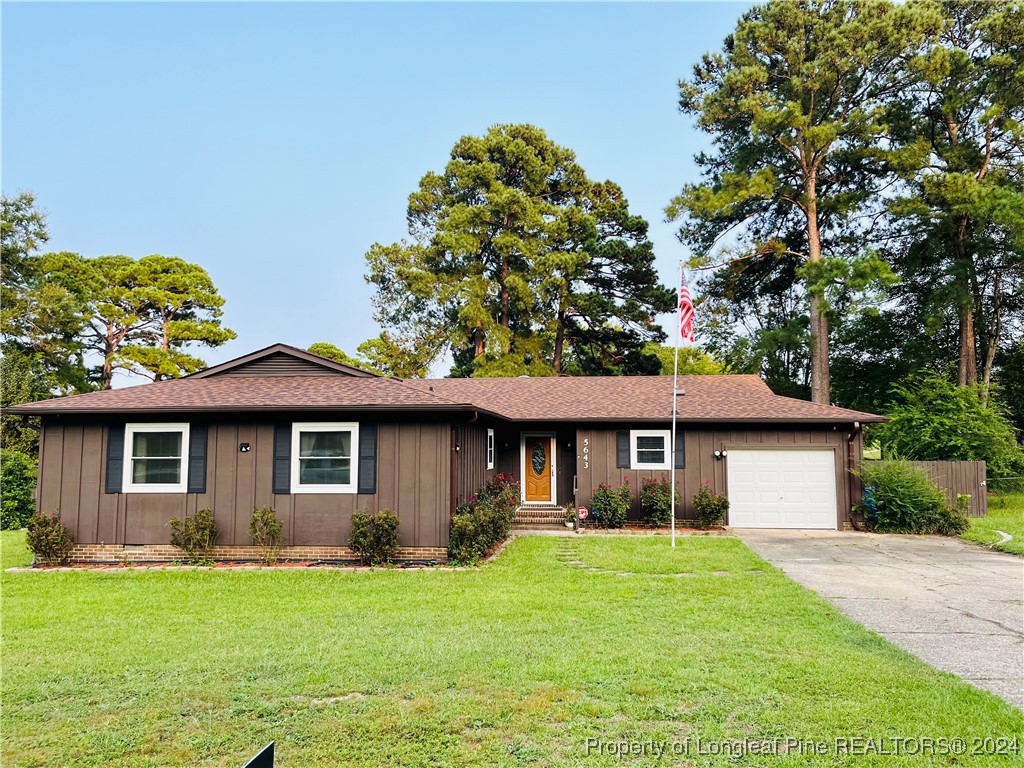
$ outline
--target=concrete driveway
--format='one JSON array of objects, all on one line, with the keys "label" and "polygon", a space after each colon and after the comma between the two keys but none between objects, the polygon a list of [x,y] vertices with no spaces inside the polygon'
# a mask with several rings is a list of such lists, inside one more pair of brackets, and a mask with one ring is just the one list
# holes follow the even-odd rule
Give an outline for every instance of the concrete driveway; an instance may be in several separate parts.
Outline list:
[{"label": "concrete driveway", "polygon": [[993,692],[1024,710],[1024,559],[945,537],[890,535],[829,531],[733,530],[753,550],[801,584],[818,592],[851,618],[936,667],[956,674],[975,685]]}]

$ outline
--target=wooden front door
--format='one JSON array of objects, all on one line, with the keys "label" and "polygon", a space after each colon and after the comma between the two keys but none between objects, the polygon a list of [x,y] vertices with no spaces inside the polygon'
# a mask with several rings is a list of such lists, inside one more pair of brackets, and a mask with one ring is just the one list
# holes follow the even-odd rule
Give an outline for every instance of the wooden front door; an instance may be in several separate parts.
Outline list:
[{"label": "wooden front door", "polygon": [[524,498],[525,502],[553,502],[553,437],[549,435],[532,435],[526,434],[524,438],[523,460]]}]

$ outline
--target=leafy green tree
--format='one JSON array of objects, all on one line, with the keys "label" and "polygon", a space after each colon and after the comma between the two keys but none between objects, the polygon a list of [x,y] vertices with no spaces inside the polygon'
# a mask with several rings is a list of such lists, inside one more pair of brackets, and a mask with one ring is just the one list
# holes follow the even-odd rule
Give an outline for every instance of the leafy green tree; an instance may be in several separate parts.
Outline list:
[{"label": "leafy green tree", "polygon": [[35,511],[36,462],[34,458],[26,453],[16,450],[2,449],[0,453],[0,481],[3,491],[0,501],[0,530],[14,530],[24,528]]},{"label": "leafy green tree", "polygon": [[[709,353],[697,347],[687,346],[679,348],[679,361],[678,374],[683,375],[705,375],[726,374],[731,372],[728,366],[716,359]],[[675,369],[675,348],[670,345],[651,343],[646,344],[644,349],[645,353],[656,356],[660,363],[660,368],[657,372],[663,375],[672,375]]]},{"label": "leafy green tree", "polygon": [[978,385],[962,387],[939,375],[931,374],[897,390],[897,402],[887,414],[890,420],[875,431],[882,446],[883,456],[927,461],[946,460],[986,460],[990,472],[997,476],[1009,476],[1024,472],[1024,455],[1003,407],[994,397],[985,402],[983,388]]},{"label": "leafy green tree", "polygon": [[990,383],[999,347],[1021,328],[1009,321],[1024,312],[1024,68],[1024,5],[1018,2],[988,3],[965,0],[945,0],[941,4],[943,21],[940,36],[909,64],[915,79],[910,94],[898,97],[908,152],[900,171],[909,187],[893,205],[896,241],[894,265],[904,279],[898,299],[917,293],[924,321],[932,326],[950,323],[956,327],[959,384]]},{"label": "leafy green tree", "polygon": [[689,81],[680,82],[680,110],[695,117],[697,126],[713,137],[713,151],[696,156],[705,180],[685,187],[666,209],[670,218],[683,221],[678,236],[707,262],[715,248],[726,245],[730,263],[795,257],[800,264],[795,276],[808,303],[812,400],[822,403],[830,402],[829,335],[829,302],[834,291],[849,293],[892,280],[891,270],[875,254],[863,251],[863,226],[858,216],[874,203],[886,179],[880,174],[886,158],[877,139],[887,134],[888,99],[908,86],[905,62],[939,25],[938,15],[928,3],[899,5],[871,0],[816,0],[802,3],[774,0],[745,13],[719,53],[706,54]]},{"label": "leafy green tree", "polygon": [[127,345],[122,351],[123,358],[134,364],[133,370],[156,380],[174,378],[201,370],[206,365],[203,360],[184,351],[187,345],[198,345],[214,348],[236,337],[236,332],[222,325],[223,306],[225,302],[204,268],[176,257],[149,255],[139,259],[135,268],[138,295],[146,301],[149,326],[142,343]]},{"label": "leafy green tree", "polygon": [[0,196],[0,208],[2,212],[0,223],[0,302],[0,330],[5,338],[22,336],[25,332],[26,313],[23,304],[25,294],[35,275],[33,256],[49,238],[45,214],[38,209],[34,195],[28,191],[13,197]]},{"label": "leafy green tree", "polygon": [[206,366],[202,360],[184,352],[184,345],[195,343],[213,347],[235,337],[234,332],[221,326],[223,300],[203,268],[180,259],[153,255],[136,260],[126,256],[106,256],[90,259],[71,253],[57,253],[41,256],[41,269],[46,276],[37,289],[38,294],[58,291],[81,318],[81,329],[76,333],[82,353],[94,355],[101,361],[92,375],[101,389],[110,389],[115,371],[125,370],[157,380],[191,373]]},{"label": "leafy green tree", "polygon": [[363,342],[357,348],[357,353],[367,360],[372,368],[386,375],[402,378],[424,378],[428,376],[431,363],[436,357],[436,349],[443,343],[434,340],[445,333],[443,328],[427,329],[430,338],[418,345],[408,340],[399,340],[394,338],[386,331],[379,336]]},{"label": "leafy green tree", "polygon": [[[51,393],[34,360],[30,355],[14,347],[9,347],[0,358],[0,408],[47,398]],[[20,452],[32,456],[36,455],[38,447],[38,427],[37,420],[3,413],[0,417],[0,450]]]},{"label": "leafy green tree", "polygon": [[412,242],[373,246],[367,255],[367,280],[376,287],[375,317],[390,335],[375,344],[372,353],[403,360],[413,369],[424,369],[448,351],[453,353],[455,375],[546,375],[570,372],[605,373],[606,365],[656,367],[658,361],[642,356],[643,343],[665,338],[651,316],[673,308],[672,292],[658,284],[645,221],[630,213],[622,191],[611,182],[595,183],[589,179],[571,151],[552,142],[543,131],[528,125],[498,125],[483,135],[460,138],[443,173],[427,173],[409,199],[408,218]]},{"label": "leafy green tree", "polygon": [[1017,341],[1013,347],[1002,351],[997,359],[995,379],[1001,390],[1009,415],[1017,430],[1020,437],[1024,437],[1024,339]]},{"label": "leafy green tree", "polygon": [[309,352],[335,361],[346,365],[368,371],[372,373],[381,373],[365,361],[349,355],[332,343],[326,342],[317,342],[308,347]]}]

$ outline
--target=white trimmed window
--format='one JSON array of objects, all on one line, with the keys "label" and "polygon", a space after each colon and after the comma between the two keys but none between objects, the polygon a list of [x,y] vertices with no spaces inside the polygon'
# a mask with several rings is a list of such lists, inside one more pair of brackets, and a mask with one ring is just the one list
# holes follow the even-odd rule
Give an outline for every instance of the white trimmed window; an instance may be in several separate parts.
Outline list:
[{"label": "white trimmed window", "polygon": [[188,423],[162,424],[126,424],[123,484],[123,491],[127,493],[185,493],[187,485],[187,459],[189,439],[189,427]]},{"label": "white trimmed window", "polygon": [[293,423],[291,465],[291,493],[357,493],[357,465],[356,456],[358,441],[358,423]]},{"label": "white trimmed window", "polygon": [[487,429],[486,436],[486,470],[492,470],[495,466],[495,434],[493,429]]},{"label": "white trimmed window", "polygon": [[630,433],[631,467],[636,469],[666,470],[671,468],[671,452],[670,448],[671,430],[632,430]]}]

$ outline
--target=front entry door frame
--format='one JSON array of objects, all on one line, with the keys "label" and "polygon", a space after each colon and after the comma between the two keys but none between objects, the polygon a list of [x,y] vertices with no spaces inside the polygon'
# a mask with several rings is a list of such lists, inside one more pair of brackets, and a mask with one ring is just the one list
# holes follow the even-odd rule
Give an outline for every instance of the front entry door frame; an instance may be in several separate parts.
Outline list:
[{"label": "front entry door frame", "polygon": [[[549,431],[530,431],[521,433],[520,448],[521,503],[525,505],[557,505],[557,445],[555,432]],[[550,467],[550,499],[526,501],[526,490],[527,462],[525,449],[528,438],[545,437],[549,438],[548,455]]]}]

